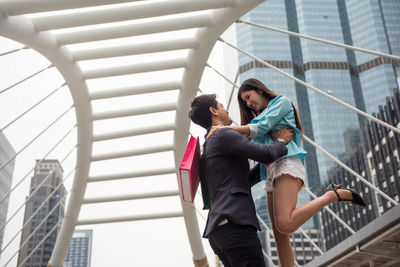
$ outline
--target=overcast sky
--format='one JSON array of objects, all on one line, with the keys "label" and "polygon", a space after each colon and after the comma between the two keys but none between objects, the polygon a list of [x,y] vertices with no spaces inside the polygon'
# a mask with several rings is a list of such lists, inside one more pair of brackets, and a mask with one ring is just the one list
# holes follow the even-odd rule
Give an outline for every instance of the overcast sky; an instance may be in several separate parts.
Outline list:
[{"label": "overcast sky", "polygon": [[[121,266],[193,266],[192,255],[184,224],[183,218],[175,218],[85,226],[77,229],[93,229],[92,266],[98,267]],[[68,88],[63,86],[64,80],[55,68],[49,68],[30,79],[0,94],[0,129],[32,105],[58,88],[58,90],[40,105],[3,131],[16,151],[21,150],[26,144],[73,104]],[[178,196],[166,198],[128,201],[114,203],[83,205],[80,215],[80,219],[113,216],[123,216],[147,213],[182,210]],[[53,126],[17,157],[13,180],[13,186],[29,173],[34,166],[36,159],[40,159],[75,125],[75,114],[73,108]],[[88,184],[86,197],[148,192],[152,190],[159,191],[178,188],[175,175],[163,175],[151,179],[139,178]],[[0,57],[0,91],[34,73],[44,69],[50,65],[44,57],[29,49],[26,49]],[[151,167],[157,164],[157,168],[174,164],[172,153],[167,152],[152,156],[140,156],[92,163],[90,175],[129,171]],[[93,149],[93,154],[98,154],[140,147],[147,144],[148,140],[152,140],[152,144],[173,142],[173,131],[95,143]],[[93,112],[120,108],[160,103],[168,99],[177,99],[178,90],[161,93],[149,94],[121,99],[108,99],[93,102]],[[117,130],[148,124],[155,119],[165,121],[174,119],[173,111],[150,118],[146,115],[106,121],[94,122],[94,132],[101,133],[110,129]],[[217,93],[221,102],[226,104],[226,94],[225,87],[230,88],[224,80],[214,72],[206,68],[200,87],[203,91]],[[228,57],[231,62],[224,62],[224,53],[222,44],[217,43],[208,62],[222,72],[225,70],[233,81],[236,70],[236,58]],[[8,214],[12,215],[22,205],[29,191],[31,172],[11,196]],[[73,130],[61,144],[47,157],[61,160],[76,145],[76,130]],[[13,237],[22,226],[23,208],[6,228],[3,246]],[[88,87],[100,90],[117,85],[122,86],[129,84],[131,80],[99,80],[90,82]],[[65,176],[72,171],[72,175],[65,183],[67,190],[71,189],[76,156],[76,150],[62,164]],[[5,264],[18,248],[20,237],[19,235],[1,255],[1,267]],[[19,44],[1,37],[0,42],[0,54],[23,46]],[[181,76],[182,71],[167,71],[156,75],[158,80],[169,80]],[[102,64],[116,64],[111,58],[103,61],[82,62],[82,67],[88,68]],[[214,266],[214,257],[207,240],[202,239],[210,266]],[[150,74],[141,74],[134,76],[139,85],[155,77]],[[202,216],[198,215],[199,226],[202,234],[205,224],[206,212],[201,212]],[[127,62],[137,62],[148,60],[147,56],[132,56]],[[191,130],[194,135],[203,135],[204,131],[194,125]],[[157,53],[157,57],[169,58],[178,55],[173,53]],[[233,39],[233,26],[225,39]],[[197,207],[201,209],[201,198],[196,198]],[[13,260],[8,266],[16,266],[17,256]],[[185,52],[179,52],[183,57]]]}]

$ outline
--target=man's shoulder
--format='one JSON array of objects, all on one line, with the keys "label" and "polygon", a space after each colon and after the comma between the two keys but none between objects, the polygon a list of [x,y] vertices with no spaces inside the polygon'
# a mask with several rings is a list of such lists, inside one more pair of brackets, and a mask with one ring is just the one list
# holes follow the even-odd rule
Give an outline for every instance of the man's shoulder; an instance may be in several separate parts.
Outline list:
[{"label": "man's shoulder", "polygon": [[231,137],[240,136],[240,133],[237,132],[231,128],[227,127],[225,127],[220,129],[214,133],[215,137],[221,141],[221,140],[225,140],[227,138]]},{"label": "man's shoulder", "polygon": [[223,127],[225,128],[222,128],[213,133],[213,134],[207,141],[208,144],[212,144],[215,145],[228,143],[233,141],[239,137],[240,138],[241,136],[242,135],[231,128],[227,127]]}]

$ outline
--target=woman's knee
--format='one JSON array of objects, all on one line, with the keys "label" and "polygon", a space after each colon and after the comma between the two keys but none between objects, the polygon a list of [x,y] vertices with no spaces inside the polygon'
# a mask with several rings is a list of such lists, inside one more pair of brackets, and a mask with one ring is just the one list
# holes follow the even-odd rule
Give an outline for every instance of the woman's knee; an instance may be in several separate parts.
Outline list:
[{"label": "woman's knee", "polygon": [[292,233],[296,231],[297,230],[296,227],[294,227],[292,223],[289,219],[283,218],[276,218],[276,229],[283,234],[285,234],[287,235]]},{"label": "woman's knee", "polygon": [[285,241],[286,240],[290,239],[290,234],[286,233],[283,233],[280,231],[275,227],[273,230],[274,234],[274,239],[278,242],[280,243]]}]

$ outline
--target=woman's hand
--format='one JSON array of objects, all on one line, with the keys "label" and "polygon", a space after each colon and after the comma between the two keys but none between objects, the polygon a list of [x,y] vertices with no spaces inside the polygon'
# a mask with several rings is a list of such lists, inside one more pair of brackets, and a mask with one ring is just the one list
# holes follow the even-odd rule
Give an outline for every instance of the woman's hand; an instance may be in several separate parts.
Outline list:
[{"label": "woman's hand", "polygon": [[217,126],[212,126],[206,138],[207,139],[213,135],[214,133],[215,132],[220,129],[224,127],[225,126],[219,125],[215,125]]}]

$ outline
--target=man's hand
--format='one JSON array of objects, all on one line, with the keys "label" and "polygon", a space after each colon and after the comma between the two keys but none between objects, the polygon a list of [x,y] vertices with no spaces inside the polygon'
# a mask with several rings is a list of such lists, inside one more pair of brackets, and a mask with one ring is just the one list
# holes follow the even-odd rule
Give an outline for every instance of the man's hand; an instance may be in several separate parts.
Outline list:
[{"label": "man's hand", "polygon": [[283,128],[280,130],[276,132],[272,133],[270,133],[270,137],[271,136],[273,140],[282,139],[284,140],[285,145],[291,141],[294,137],[294,131],[291,127],[287,126],[288,127]]},{"label": "man's hand", "polygon": [[216,131],[224,127],[225,126],[219,125],[215,125],[217,126],[212,126],[206,138],[207,139],[213,135],[215,131]]}]

